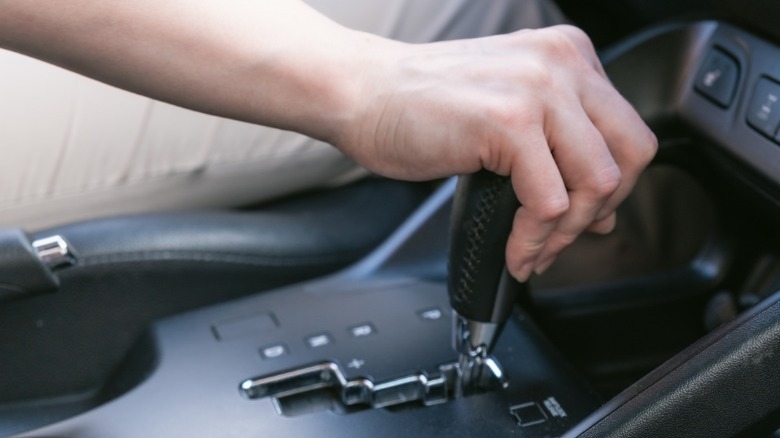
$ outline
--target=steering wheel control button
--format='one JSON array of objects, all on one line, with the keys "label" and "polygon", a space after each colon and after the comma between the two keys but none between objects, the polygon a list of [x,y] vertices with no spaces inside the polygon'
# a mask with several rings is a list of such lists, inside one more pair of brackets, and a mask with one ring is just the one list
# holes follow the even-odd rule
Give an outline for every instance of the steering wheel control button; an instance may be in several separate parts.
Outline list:
[{"label": "steering wheel control button", "polygon": [[305,339],[306,345],[310,348],[317,348],[324,347],[333,343],[333,339],[329,334],[325,333],[321,333],[314,335],[310,336]]},{"label": "steering wheel control button", "polygon": [[530,402],[511,406],[509,410],[510,414],[515,420],[517,424],[522,427],[527,427],[537,425],[547,421],[547,416],[541,408],[536,402]]},{"label": "steering wheel control button", "polygon": [[713,48],[707,56],[699,71],[695,85],[695,89],[708,98],[723,108],[727,108],[732,102],[734,98],[739,78],[739,67],[737,61],[732,57],[720,49]]},{"label": "steering wheel control button", "polygon": [[780,83],[763,76],[757,83],[748,107],[747,123],[752,127],[770,138],[775,138],[780,124]]},{"label": "steering wheel control button", "polygon": [[250,316],[242,317],[218,322],[212,326],[212,332],[217,340],[225,340],[252,336],[278,328],[278,324],[275,316],[271,313],[264,313]]},{"label": "steering wheel control button", "polygon": [[273,359],[287,355],[288,351],[286,345],[282,343],[277,343],[279,344],[274,344],[263,347],[260,349],[260,353],[263,359]]},{"label": "steering wheel control button", "polygon": [[351,336],[356,338],[369,336],[375,334],[377,332],[373,325],[369,323],[365,323],[350,327],[349,330]]},{"label": "steering wheel control button", "polygon": [[422,319],[428,321],[436,321],[442,319],[443,313],[440,308],[436,307],[431,308],[423,309],[417,312],[418,316]]}]

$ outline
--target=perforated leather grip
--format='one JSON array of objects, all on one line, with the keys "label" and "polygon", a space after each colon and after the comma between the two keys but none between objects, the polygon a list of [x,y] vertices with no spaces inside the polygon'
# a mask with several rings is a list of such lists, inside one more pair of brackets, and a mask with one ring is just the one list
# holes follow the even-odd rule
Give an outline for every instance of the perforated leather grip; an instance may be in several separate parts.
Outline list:
[{"label": "perforated leather grip", "polygon": [[452,214],[449,265],[449,289],[451,305],[458,314],[473,321],[500,323],[508,316],[520,285],[505,272],[505,249],[515,213],[520,206],[509,179],[484,170],[474,174],[460,177],[456,191]]}]

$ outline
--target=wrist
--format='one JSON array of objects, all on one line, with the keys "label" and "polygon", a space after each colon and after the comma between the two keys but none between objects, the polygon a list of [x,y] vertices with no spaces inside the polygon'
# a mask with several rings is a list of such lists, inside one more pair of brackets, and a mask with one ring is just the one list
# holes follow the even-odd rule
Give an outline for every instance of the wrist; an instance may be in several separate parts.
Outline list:
[{"label": "wrist", "polygon": [[333,69],[327,72],[330,76],[321,78],[327,85],[326,99],[330,105],[322,110],[323,119],[313,125],[318,127],[319,132],[308,134],[326,141],[353,156],[361,154],[356,148],[367,139],[361,139],[361,133],[367,120],[367,110],[379,93],[376,86],[385,82],[383,78],[393,66],[398,54],[405,44],[367,33],[346,29],[346,42],[342,50],[333,57]]}]

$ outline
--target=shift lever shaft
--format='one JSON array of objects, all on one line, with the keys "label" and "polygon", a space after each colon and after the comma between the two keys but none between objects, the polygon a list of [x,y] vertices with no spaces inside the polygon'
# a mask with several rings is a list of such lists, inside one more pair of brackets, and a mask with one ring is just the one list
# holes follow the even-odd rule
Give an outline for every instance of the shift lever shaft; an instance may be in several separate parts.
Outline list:
[{"label": "shift lever shaft", "polygon": [[449,261],[449,281],[448,286],[451,304],[454,310],[453,321],[453,335],[454,345],[459,355],[462,389],[467,390],[484,387],[489,379],[503,381],[504,377],[498,362],[489,355],[513,306],[522,285],[514,280],[508,273],[505,266],[505,246],[511,230],[515,212],[520,206],[509,179],[487,171],[481,171],[474,174],[460,177],[454,200],[452,218]]}]

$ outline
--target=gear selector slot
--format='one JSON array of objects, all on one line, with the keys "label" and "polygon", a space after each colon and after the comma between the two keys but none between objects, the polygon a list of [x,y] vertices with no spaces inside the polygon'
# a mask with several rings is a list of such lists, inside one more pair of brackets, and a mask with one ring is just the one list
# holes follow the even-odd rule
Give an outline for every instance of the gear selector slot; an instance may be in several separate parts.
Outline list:
[{"label": "gear selector slot", "polygon": [[[367,377],[360,377],[349,379],[340,366],[333,362],[323,362],[299,368],[245,380],[239,385],[239,390],[243,396],[251,400],[269,397],[274,399],[279,414],[284,415],[294,412],[292,416],[302,414],[300,406],[309,406],[309,411],[334,410],[341,412],[349,412],[351,408],[383,408],[405,403],[417,402],[427,406],[443,403],[459,394],[461,375],[458,362],[444,363],[434,372],[415,372],[386,379],[377,380]],[[495,376],[483,389],[497,389],[507,385],[499,376]]]},{"label": "gear selector slot", "polygon": [[[313,407],[312,412],[320,411],[316,406],[329,406],[327,402],[322,402],[324,388],[344,409],[336,409],[347,413],[350,407],[362,407],[381,408],[405,403],[418,402],[426,406],[442,403],[459,394],[460,378],[459,366],[457,362],[446,363],[439,366],[437,370],[432,372],[425,371],[408,373],[385,379],[373,379],[369,377],[358,377],[349,379],[338,363],[326,361],[269,375],[244,380],[240,385],[240,391],[247,399],[274,398],[280,414],[285,415],[285,408],[293,405],[284,403],[286,398],[295,397],[297,407],[306,401]],[[496,379],[495,388],[502,387],[505,383]],[[292,409],[297,413],[301,409]]]}]

